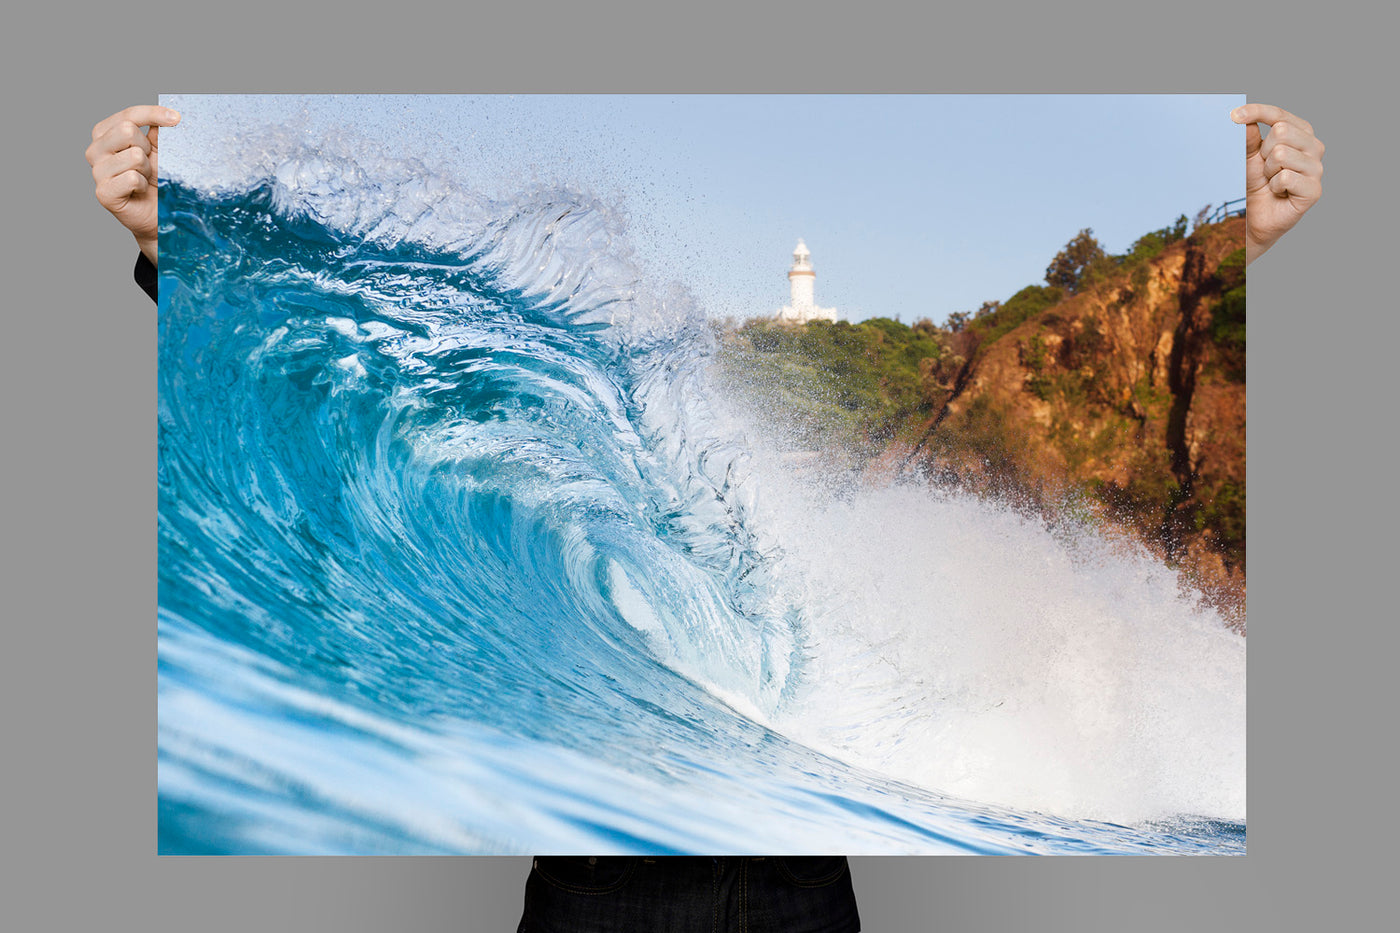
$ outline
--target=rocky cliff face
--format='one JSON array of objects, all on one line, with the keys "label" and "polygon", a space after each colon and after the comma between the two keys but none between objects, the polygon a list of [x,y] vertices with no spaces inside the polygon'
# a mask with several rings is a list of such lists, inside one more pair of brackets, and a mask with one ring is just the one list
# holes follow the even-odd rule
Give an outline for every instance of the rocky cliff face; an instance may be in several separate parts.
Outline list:
[{"label": "rocky cliff face", "polygon": [[1243,218],[1202,228],[1148,260],[1108,277],[1043,310],[993,340],[979,341],[976,328],[950,335],[942,362],[928,372],[930,404],[918,442],[900,458],[925,465],[941,477],[1042,510],[1076,507],[1096,523],[1127,531],[1183,570],[1242,627],[1244,599],[1245,400],[1243,331]]}]

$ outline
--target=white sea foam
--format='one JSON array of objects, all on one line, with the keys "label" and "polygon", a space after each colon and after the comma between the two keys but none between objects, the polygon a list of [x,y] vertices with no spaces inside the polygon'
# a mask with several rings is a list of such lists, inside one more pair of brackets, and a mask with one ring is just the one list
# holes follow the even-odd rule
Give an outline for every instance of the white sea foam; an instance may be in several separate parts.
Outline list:
[{"label": "white sea foam", "polygon": [[811,654],[798,700],[786,708],[778,725],[791,736],[841,758],[915,784],[970,799],[1073,817],[1133,822],[1184,813],[1243,820],[1245,814],[1245,642],[1180,584],[1177,575],[1144,553],[1081,529],[1053,531],[994,502],[921,486],[853,486],[833,497],[830,484],[796,479],[775,456],[759,456],[755,468],[764,485],[757,519],[780,544],[783,598],[803,607]]}]

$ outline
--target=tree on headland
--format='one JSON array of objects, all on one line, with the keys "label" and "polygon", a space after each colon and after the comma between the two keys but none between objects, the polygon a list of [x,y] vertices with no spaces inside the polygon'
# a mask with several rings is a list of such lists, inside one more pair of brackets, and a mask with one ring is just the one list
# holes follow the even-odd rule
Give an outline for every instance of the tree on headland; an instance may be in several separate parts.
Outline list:
[{"label": "tree on headland", "polygon": [[1106,254],[1101,245],[1094,237],[1092,228],[1084,228],[1058,252],[1046,270],[1045,279],[1050,286],[1064,289],[1065,293],[1074,294],[1079,290],[1085,272],[1096,262],[1105,258]]}]

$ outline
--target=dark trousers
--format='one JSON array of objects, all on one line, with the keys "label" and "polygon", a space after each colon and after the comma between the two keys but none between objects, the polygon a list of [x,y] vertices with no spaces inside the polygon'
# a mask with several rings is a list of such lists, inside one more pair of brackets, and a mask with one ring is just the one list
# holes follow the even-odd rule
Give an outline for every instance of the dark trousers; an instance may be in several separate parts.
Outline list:
[{"label": "dark trousers", "polygon": [[540,857],[536,858],[526,886],[524,911],[517,933],[857,933],[859,920],[846,857]]}]

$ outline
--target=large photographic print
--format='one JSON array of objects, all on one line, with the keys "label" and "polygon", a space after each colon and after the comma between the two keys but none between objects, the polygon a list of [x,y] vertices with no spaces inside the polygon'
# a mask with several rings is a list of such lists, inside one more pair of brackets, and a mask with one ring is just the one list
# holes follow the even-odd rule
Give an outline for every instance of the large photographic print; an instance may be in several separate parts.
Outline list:
[{"label": "large photographic print", "polygon": [[163,96],[184,118],[160,135],[158,834],[162,854],[1242,854],[1245,850],[1245,336],[1243,132],[1227,115],[1244,96]]}]

